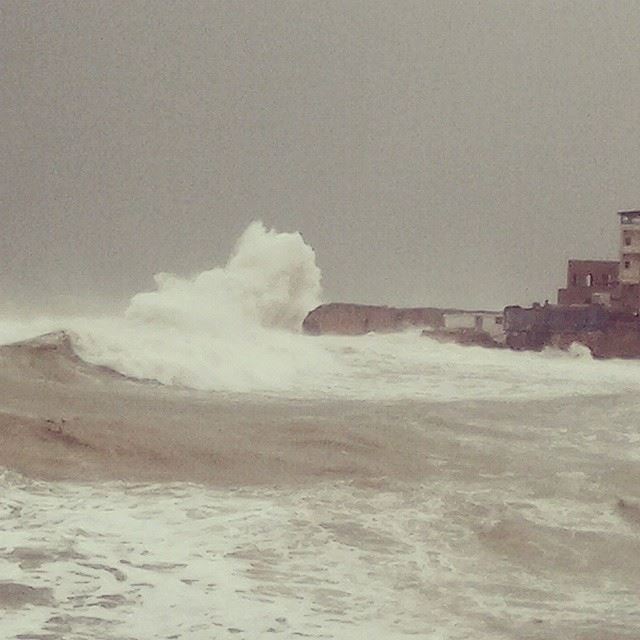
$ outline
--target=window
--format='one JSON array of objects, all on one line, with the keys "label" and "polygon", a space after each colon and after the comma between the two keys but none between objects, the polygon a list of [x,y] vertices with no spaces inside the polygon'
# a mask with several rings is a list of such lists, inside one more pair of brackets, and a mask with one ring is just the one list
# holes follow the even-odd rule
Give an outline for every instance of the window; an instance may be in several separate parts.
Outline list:
[{"label": "window", "polygon": [[624,261],[624,269],[630,269],[630,261]]},{"label": "window", "polygon": [[586,276],[586,286],[588,287],[592,287],[593,285],[593,275],[590,273],[589,272]]},{"label": "window", "polygon": [[625,246],[630,246],[631,244],[631,238],[629,234],[625,233],[624,236],[624,242]]}]

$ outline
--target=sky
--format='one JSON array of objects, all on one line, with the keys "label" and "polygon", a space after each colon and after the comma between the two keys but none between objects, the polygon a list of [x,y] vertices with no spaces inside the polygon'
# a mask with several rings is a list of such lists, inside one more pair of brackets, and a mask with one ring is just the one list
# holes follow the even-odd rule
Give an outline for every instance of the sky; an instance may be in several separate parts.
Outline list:
[{"label": "sky", "polygon": [[640,3],[630,1],[520,2],[342,0],[221,2],[30,2],[1,0],[0,13],[0,305],[27,304],[34,308],[121,304],[133,293],[153,287],[152,274],[162,271],[186,275],[224,264],[241,232],[255,219],[281,231],[299,231],[314,250],[323,274],[324,300],[411,306],[497,307],[555,298],[570,258],[617,259],[617,210],[640,208]]}]

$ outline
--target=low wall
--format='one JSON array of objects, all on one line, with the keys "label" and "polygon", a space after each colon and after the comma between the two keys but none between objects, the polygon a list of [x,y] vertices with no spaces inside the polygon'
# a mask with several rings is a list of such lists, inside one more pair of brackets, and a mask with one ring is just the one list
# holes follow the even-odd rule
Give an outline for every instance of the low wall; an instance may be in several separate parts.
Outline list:
[{"label": "low wall", "polygon": [[398,308],[383,306],[363,305],[343,303],[330,303],[318,307],[309,313],[303,323],[303,330],[307,333],[315,335],[325,334],[360,335],[373,331],[378,332],[392,332],[401,331],[410,327],[425,327],[440,328],[444,326],[444,314],[446,310],[434,308]]},{"label": "low wall", "polygon": [[567,331],[591,331],[604,329],[610,322],[610,312],[600,305],[562,306],[546,305],[529,308],[524,308],[517,306],[509,306],[504,309],[504,329],[507,334],[515,334],[521,332],[546,333],[557,333]]}]

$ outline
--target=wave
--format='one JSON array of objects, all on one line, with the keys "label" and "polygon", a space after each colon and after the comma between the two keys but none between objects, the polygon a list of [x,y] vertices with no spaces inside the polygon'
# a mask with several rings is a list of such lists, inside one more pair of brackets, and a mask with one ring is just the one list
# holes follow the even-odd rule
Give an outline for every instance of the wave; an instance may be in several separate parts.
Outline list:
[{"label": "wave", "polygon": [[4,379],[24,380],[26,375],[33,380],[44,380],[48,382],[76,383],[107,378],[127,379],[128,377],[114,369],[104,366],[92,364],[81,358],[76,349],[75,343],[78,337],[66,331],[62,330],[46,333],[29,339],[0,346],[0,358]]},{"label": "wave", "polygon": [[[23,322],[0,322],[0,343],[15,342],[50,332],[62,331],[23,347],[20,364],[66,381],[89,374],[89,365],[100,367],[91,371],[93,376],[109,371],[128,377],[201,390],[270,393],[299,397],[336,396],[372,399],[424,398],[441,401],[464,399],[516,399],[584,394],[614,394],[636,390],[640,384],[640,366],[635,362],[594,361],[586,350],[574,346],[570,352],[519,353],[440,343],[413,333],[352,337],[303,335],[300,328],[305,315],[320,302],[321,276],[313,250],[298,233],[279,233],[254,222],[244,231],[227,263],[190,277],[157,274],[155,290],[134,295],[122,316],[94,318],[38,318]],[[55,359],[45,345],[57,344]]]},{"label": "wave", "polygon": [[131,377],[156,380],[164,384],[188,386],[196,389],[245,391],[288,388],[302,375],[313,375],[332,367],[331,358],[321,346],[304,339],[300,332],[302,321],[309,310],[320,304],[321,274],[316,264],[314,251],[298,233],[278,233],[255,221],[243,233],[226,265],[208,270],[191,277],[162,273],[155,276],[156,290],[135,294],[123,316],[96,318],[43,318],[23,323],[5,323],[0,329],[0,342],[10,342],[46,332],[65,330],[74,334],[74,349],[86,362],[104,366]]}]

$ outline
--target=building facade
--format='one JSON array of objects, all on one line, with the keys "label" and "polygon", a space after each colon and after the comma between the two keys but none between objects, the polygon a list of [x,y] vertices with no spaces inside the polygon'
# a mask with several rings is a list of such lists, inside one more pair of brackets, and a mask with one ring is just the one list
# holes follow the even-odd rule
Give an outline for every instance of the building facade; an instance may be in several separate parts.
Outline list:
[{"label": "building facade", "polygon": [[485,311],[448,311],[444,313],[444,329],[453,331],[460,330],[472,330],[478,332],[485,332],[495,339],[502,338],[504,334],[502,313]]},{"label": "building facade", "polygon": [[640,211],[626,211],[617,213],[620,217],[620,252],[618,305],[622,310],[636,312],[640,309]]},{"label": "building facade", "polygon": [[618,286],[619,261],[577,260],[573,259],[568,261],[566,287],[558,290],[558,305],[565,306],[591,304],[610,304],[611,298],[615,296]]},{"label": "building facade", "polygon": [[619,257],[618,261],[577,260],[573,259],[568,262],[566,287],[558,290],[558,306],[568,306],[598,304],[619,312],[636,314],[640,312],[640,210],[619,212],[620,224],[620,240]]}]

